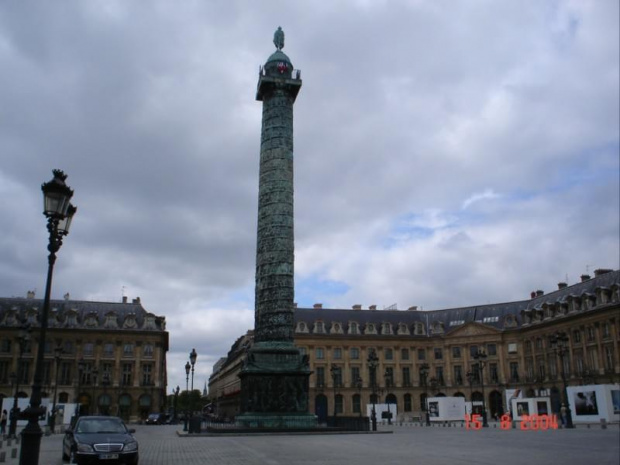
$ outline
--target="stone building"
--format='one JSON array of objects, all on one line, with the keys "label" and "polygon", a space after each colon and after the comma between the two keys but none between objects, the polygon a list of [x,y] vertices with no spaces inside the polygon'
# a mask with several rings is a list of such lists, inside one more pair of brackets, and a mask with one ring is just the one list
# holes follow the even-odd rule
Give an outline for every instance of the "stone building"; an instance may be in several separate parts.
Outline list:
[{"label": "stone building", "polygon": [[[125,297],[122,303],[75,301],[67,294],[64,300],[52,300],[50,304],[49,324],[46,336],[43,382],[43,397],[49,397],[52,403],[55,395],[58,403],[80,403],[81,413],[118,415],[129,421],[145,418],[151,411],[162,411],[165,405],[167,371],[166,366],[166,354],[168,350],[168,333],[165,329],[165,317],[157,316],[144,309],[138,297],[129,303]],[[27,298],[0,298],[0,397],[14,397],[16,389],[19,397],[29,397],[32,389],[40,323],[39,318],[44,300],[34,298],[34,292],[29,292]]]},{"label": "stone building", "polygon": [[[400,420],[421,416],[427,396],[462,396],[469,400],[482,400],[482,391],[490,417],[504,413],[506,402],[504,390],[521,389],[527,396],[550,395],[553,411],[559,411],[562,386],[560,359],[550,346],[549,337],[560,330],[569,335],[568,354],[563,358],[568,385],[620,382],[620,271],[596,270],[594,278],[584,275],[579,283],[570,286],[560,282],[556,291],[545,293],[536,290],[528,300],[431,311],[419,311],[415,306],[405,310],[379,310],[372,304],[367,310],[356,304],[350,309],[327,309],[318,304],[311,308],[295,308],[295,344],[308,356],[312,373],[310,380],[310,411],[316,413],[322,421],[335,410],[339,415],[352,416],[366,413],[366,406],[371,403],[372,391],[367,358],[373,348],[379,359],[377,371],[377,403],[395,404]],[[234,416],[239,385],[234,375],[241,365],[245,351],[237,344],[210,377],[209,393],[211,400],[226,399],[222,416]],[[481,371],[473,355],[482,348],[487,356]],[[428,364],[429,372],[425,382],[420,373],[422,364]],[[250,343],[246,334],[245,346]]]}]

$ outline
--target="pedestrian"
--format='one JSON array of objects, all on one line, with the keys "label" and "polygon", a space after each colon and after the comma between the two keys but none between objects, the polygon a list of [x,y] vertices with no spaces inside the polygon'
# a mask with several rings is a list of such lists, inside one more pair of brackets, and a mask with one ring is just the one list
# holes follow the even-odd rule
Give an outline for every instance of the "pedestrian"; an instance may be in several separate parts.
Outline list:
[{"label": "pedestrian", "polygon": [[4,436],[6,433],[7,418],[8,414],[6,409],[5,408],[2,412],[0,419],[0,435]]},{"label": "pedestrian", "polygon": [[567,409],[565,404],[563,403],[560,410],[562,425],[564,427],[566,427],[567,423]]}]

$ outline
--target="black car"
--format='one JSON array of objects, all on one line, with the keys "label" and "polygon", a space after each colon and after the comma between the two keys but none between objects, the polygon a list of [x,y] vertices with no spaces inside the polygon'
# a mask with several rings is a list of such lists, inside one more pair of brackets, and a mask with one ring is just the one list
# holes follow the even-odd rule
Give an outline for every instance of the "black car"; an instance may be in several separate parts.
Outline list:
[{"label": "black car", "polygon": [[123,421],[119,417],[103,416],[86,416],[79,417],[72,428],[67,429],[63,442],[63,460],[71,459],[71,463],[81,465],[103,463],[121,463],[129,465],[137,465],[139,459],[138,444],[132,434],[136,430],[127,428]]},{"label": "black car", "polygon": [[150,425],[148,424],[155,425],[161,425],[166,423],[166,415],[162,413],[152,413],[145,419],[145,424]]}]

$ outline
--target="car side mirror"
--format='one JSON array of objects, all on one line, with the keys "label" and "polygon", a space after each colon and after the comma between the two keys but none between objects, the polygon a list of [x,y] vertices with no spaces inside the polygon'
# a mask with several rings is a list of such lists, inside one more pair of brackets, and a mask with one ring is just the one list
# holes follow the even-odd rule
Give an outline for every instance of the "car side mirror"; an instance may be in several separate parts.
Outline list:
[{"label": "car side mirror", "polygon": [[73,434],[73,428],[69,427],[68,427],[65,429],[65,433],[68,434]]}]

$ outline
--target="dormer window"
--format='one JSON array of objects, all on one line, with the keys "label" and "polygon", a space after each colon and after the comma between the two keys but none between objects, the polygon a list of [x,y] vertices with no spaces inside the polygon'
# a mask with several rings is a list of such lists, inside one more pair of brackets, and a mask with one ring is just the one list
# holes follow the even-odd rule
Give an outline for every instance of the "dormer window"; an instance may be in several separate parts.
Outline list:
[{"label": "dormer window", "polygon": [[296,332],[303,333],[308,333],[308,327],[306,323],[302,321],[303,322],[298,322]]},{"label": "dormer window", "polygon": [[392,335],[392,327],[390,323],[384,322],[382,325],[381,333],[384,335]]},{"label": "dormer window", "polygon": [[376,329],[374,324],[372,323],[368,323],[367,325],[366,323],[365,334],[376,334]]},{"label": "dormer window", "polygon": [[423,323],[422,322],[419,322],[415,323],[415,335],[424,335],[425,333],[425,327]]},{"label": "dormer window", "polygon": [[66,324],[66,325],[71,326],[76,326],[77,324],[77,312],[74,310],[70,310],[67,315]]},{"label": "dormer window", "polygon": [[89,313],[85,321],[85,325],[88,327],[94,327],[98,325],[98,321],[97,314],[98,313],[93,312]]},{"label": "dormer window", "polygon": [[348,334],[352,335],[356,335],[360,334],[359,329],[359,325],[358,323],[354,321],[350,321],[349,324]]},{"label": "dormer window", "polygon": [[402,323],[399,323],[398,328],[398,335],[409,335],[409,330],[406,324]]},{"label": "dormer window", "polygon": [[342,334],[343,332],[342,327],[340,323],[332,323],[331,329],[331,333],[334,334]]},{"label": "dormer window", "polygon": [[443,333],[444,331],[444,327],[442,322],[434,322],[433,325],[432,329],[434,334]]},{"label": "dormer window", "polygon": [[117,316],[115,312],[110,312],[105,315],[105,321],[104,326],[107,328],[118,328]]},{"label": "dormer window", "polygon": [[144,329],[151,330],[155,330],[157,329],[156,324],[156,320],[155,316],[151,314],[147,314],[145,317],[144,322]]},{"label": "dormer window", "polygon": [[123,324],[123,328],[133,329],[137,327],[137,325],[136,318],[134,313],[129,313],[125,318],[125,320]]},{"label": "dormer window", "polygon": [[319,320],[320,321],[316,321],[314,325],[314,333],[323,334],[325,333],[325,329],[324,322]]}]

